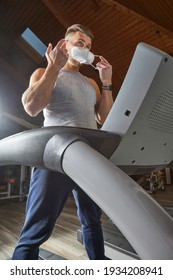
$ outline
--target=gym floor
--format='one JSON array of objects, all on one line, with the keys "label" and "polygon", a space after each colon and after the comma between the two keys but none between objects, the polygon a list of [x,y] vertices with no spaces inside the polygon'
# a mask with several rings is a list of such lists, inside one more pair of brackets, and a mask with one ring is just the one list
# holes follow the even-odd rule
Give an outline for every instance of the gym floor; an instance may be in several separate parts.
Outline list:
[{"label": "gym floor", "polygon": [[[44,243],[41,248],[49,251],[66,259],[73,260],[83,260],[88,259],[84,248],[82,244],[77,241],[77,229],[81,228],[76,213],[76,208],[73,197],[70,196],[56,224],[52,235],[49,240]],[[25,205],[26,201],[21,202],[17,199],[8,199],[0,200],[0,260],[10,259],[19,235],[21,229],[24,221],[25,211]],[[157,190],[155,194],[152,194],[152,197],[158,201],[162,206],[173,210],[173,185],[167,185],[164,190]],[[103,212],[102,220],[104,225],[109,219]]]}]

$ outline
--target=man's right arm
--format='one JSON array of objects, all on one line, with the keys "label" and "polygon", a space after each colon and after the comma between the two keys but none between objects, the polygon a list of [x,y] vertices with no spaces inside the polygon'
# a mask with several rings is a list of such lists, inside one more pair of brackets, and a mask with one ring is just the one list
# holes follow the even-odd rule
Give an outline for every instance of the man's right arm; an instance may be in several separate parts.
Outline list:
[{"label": "man's right arm", "polygon": [[37,69],[31,76],[29,86],[22,96],[22,103],[26,112],[31,116],[35,116],[45,108],[49,102],[58,74],[60,70],[65,64],[67,60],[67,51],[65,46],[66,44],[64,39],[61,39],[54,48],[52,48],[52,44],[49,44],[49,45],[46,52],[46,56],[48,64],[46,68],[47,69],[41,68]]},{"label": "man's right arm", "polygon": [[30,81],[28,89],[23,93],[22,98],[22,103],[26,112],[31,116],[35,116],[45,108],[49,102],[54,86],[59,71],[55,71],[55,70],[49,67],[45,69],[41,68],[37,69],[32,75],[30,79]]}]

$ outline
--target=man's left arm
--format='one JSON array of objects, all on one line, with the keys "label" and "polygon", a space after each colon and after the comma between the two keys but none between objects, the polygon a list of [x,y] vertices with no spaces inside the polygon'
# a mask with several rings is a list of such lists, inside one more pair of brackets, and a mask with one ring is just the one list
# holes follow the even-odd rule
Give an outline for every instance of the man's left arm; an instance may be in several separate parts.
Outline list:
[{"label": "man's left arm", "polygon": [[103,124],[113,104],[112,87],[112,67],[106,59],[101,56],[100,55],[100,60],[96,65],[96,70],[97,68],[99,72],[99,76],[102,83],[102,92],[101,94],[98,86],[94,80],[90,80],[91,84],[92,83],[96,90],[97,96],[96,113],[98,122],[101,124]]}]

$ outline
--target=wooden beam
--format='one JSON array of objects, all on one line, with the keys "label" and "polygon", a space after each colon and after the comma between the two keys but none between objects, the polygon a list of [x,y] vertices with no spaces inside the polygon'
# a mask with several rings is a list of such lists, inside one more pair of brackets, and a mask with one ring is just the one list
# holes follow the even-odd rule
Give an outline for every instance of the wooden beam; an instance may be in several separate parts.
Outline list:
[{"label": "wooden beam", "polygon": [[58,20],[64,27],[66,29],[73,24],[73,22],[72,18],[68,15],[67,11],[63,9],[63,8],[59,2],[60,1],[46,0],[42,0],[42,1],[47,7],[51,12]]},{"label": "wooden beam", "polygon": [[169,36],[173,37],[173,29],[171,25],[169,29],[165,24],[163,27],[163,24],[159,18],[157,19],[157,23],[154,17],[149,17],[143,12],[140,13],[135,10],[134,9],[129,1],[128,2],[127,0],[125,5],[125,1],[119,0],[100,0],[103,2],[108,5],[113,7],[122,12],[130,16],[132,16],[141,21],[153,24],[155,24],[157,30],[166,34]]}]

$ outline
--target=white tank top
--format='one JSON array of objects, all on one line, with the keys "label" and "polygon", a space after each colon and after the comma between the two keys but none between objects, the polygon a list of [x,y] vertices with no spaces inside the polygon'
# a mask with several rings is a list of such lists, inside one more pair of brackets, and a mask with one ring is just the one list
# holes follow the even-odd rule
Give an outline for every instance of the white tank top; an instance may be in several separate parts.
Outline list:
[{"label": "white tank top", "polygon": [[55,85],[50,102],[43,111],[44,117],[44,126],[71,126],[87,128],[96,129],[97,127],[95,116],[96,93],[94,88],[87,78],[80,73],[61,69],[56,82]]}]

